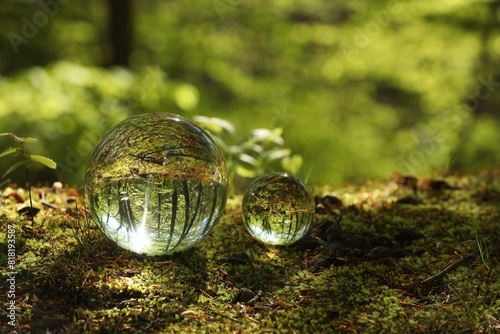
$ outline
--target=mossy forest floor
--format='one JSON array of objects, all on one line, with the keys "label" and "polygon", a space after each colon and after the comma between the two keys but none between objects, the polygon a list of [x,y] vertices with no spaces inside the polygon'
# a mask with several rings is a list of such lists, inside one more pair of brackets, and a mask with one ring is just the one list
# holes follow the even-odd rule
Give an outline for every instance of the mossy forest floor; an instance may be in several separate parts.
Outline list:
[{"label": "mossy forest floor", "polygon": [[[156,332],[203,333],[390,333],[500,333],[500,169],[491,169],[474,175],[460,176],[440,176],[429,180],[400,176],[386,182],[366,182],[335,187],[326,186],[315,190],[318,202],[315,226],[310,235],[295,245],[287,247],[268,247],[251,238],[243,225],[239,207],[241,198],[230,199],[224,216],[209,236],[193,249],[173,256],[143,257],[118,249],[101,234],[93,223],[86,221],[80,194],[73,188],[38,187],[33,190],[34,206],[40,208],[33,223],[17,211],[29,203],[27,191],[5,184],[1,190],[0,217],[1,313],[0,332],[65,333],[152,333]],[[15,298],[9,298],[8,225],[15,229]],[[14,328],[8,324],[8,305],[15,299],[16,319]]]}]

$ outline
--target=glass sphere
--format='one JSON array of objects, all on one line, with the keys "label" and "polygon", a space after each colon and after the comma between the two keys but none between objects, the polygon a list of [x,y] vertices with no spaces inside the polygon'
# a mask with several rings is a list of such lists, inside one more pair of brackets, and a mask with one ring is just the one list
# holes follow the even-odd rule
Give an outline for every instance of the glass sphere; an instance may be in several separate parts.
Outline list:
[{"label": "glass sphere", "polygon": [[223,212],[226,202],[228,187],[226,166],[223,155],[218,147],[208,134],[196,125],[180,116],[164,113],[149,113],[132,117],[123,121],[107,132],[94,148],[88,163],[86,173],[86,194],[92,216],[106,236],[122,248],[138,253],[149,255],[164,255],[188,249],[205,237],[211,230]]},{"label": "glass sphere", "polygon": [[247,190],[243,198],[242,209],[243,220],[247,229],[252,236],[258,240],[266,244],[277,245],[288,245],[293,243],[301,238],[308,232],[314,217],[315,207],[314,200],[303,183],[297,178],[291,175],[282,173],[269,173],[255,180]]}]

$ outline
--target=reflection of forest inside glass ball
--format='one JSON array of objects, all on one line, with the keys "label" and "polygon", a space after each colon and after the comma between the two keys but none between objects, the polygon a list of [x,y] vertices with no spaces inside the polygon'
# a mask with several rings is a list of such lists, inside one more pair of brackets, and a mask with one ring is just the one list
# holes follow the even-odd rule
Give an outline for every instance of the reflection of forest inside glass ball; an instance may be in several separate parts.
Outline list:
[{"label": "reflection of forest inside glass ball", "polygon": [[315,208],[313,199],[307,190],[306,186],[297,178],[288,174],[272,173],[263,176],[254,181],[250,186],[244,195],[242,209],[244,222],[247,229],[253,237],[266,244],[279,245],[286,245],[291,244],[303,237],[308,231],[313,220]]},{"label": "reflection of forest inside glass ball", "polygon": [[86,193],[93,219],[98,223],[104,234],[122,248],[138,253],[153,255],[169,254],[190,248],[207,235],[223,212],[226,200],[228,184],[225,162],[221,151],[207,133],[194,124],[181,117],[165,113],[154,113],[135,116],[122,122],[110,130],[95,147],[88,164],[86,174]]}]

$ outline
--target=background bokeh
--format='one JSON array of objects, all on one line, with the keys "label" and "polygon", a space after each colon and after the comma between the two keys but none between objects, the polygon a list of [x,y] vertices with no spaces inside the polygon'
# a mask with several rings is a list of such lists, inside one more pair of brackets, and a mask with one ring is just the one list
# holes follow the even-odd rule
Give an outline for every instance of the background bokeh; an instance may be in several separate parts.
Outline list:
[{"label": "background bokeh", "polygon": [[[431,1],[413,0],[390,1],[258,0],[201,0],[191,3],[178,1],[54,0],[5,0],[0,3],[0,131],[38,138],[41,142],[28,146],[32,151],[52,158],[60,164],[56,172],[34,166],[33,175],[40,182],[60,180],[64,183],[82,185],[87,158],[93,146],[109,127],[130,115],[154,111],[177,113],[189,118],[199,115],[218,117],[232,122],[238,130],[232,139],[236,144],[257,128],[282,128],[286,146],[304,158],[298,177],[307,177],[311,183],[337,183],[347,180],[386,177],[395,172],[423,175],[449,169],[463,172],[499,164],[500,158],[500,1],[470,0]],[[13,161],[5,157],[0,163],[2,174]],[[0,143],[1,151],[13,144],[3,136]],[[22,170],[11,178],[22,180]]]}]

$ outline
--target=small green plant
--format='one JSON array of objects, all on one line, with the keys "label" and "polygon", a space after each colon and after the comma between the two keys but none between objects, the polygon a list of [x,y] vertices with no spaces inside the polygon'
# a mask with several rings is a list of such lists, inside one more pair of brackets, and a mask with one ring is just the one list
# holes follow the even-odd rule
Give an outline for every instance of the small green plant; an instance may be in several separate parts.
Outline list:
[{"label": "small green plant", "polygon": [[476,242],[480,257],[482,262],[488,271],[490,271],[491,260],[490,259],[488,250],[487,246],[485,242],[479,238],[478,232],[476,230]]},{"label": "small green plant", "polygon": [[[19,137],[11,133],[0,133],[0,137],[5,136],[9,136],[17,143],[19,143],[19,147],[11,147],[5,150],[0,154],[0,158],[10,155],[15,154],[13,155],[21,156],[21,160],[14,163],[2,176],[3,178],[18,168],[22,166],[26,166],[26,172],[28,187],[29,198],[30,204],[31,212],[33,212],[33,207],[31,191],[31,186],[29,170],[31,162],[34,161],[40,163],[49,168],[55,169],[57,165],[52,159],[39,155],[31,154],[26,150],[24,144],[27,143],[35,143],[38,141],[36,138],[28,137]],[[31,219],[33,224],[33,214],[31,214]]]},{"label": "small green plant", "polygon": [[199,116],[195,116],[194,121],[203,128],[210,132],[217,143],[225,154],[228,166],[228,172],[231,184],[236,175],[245,178],[255,178],[269,172],[284,171],[297,176],[302,166],[303,160],[302,156],[292,153],[291,149],[285,147],[285,143],[282,136],[283,132],[282,128],[269,129],[265,128],[254,129],[249,136],[239,143],[233,144],[227,144],[235,141],[236,129],[233,124],[226,120],[213,117]]}]

